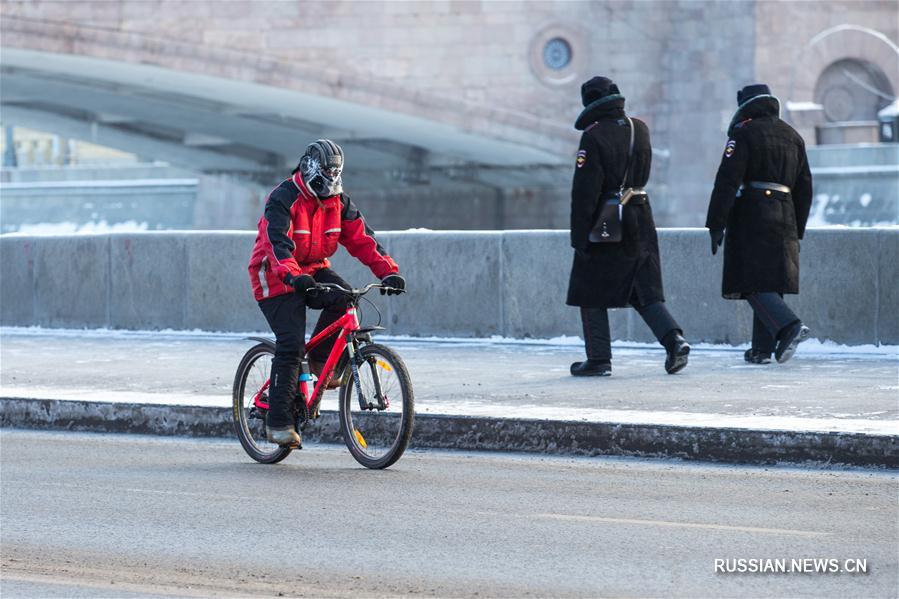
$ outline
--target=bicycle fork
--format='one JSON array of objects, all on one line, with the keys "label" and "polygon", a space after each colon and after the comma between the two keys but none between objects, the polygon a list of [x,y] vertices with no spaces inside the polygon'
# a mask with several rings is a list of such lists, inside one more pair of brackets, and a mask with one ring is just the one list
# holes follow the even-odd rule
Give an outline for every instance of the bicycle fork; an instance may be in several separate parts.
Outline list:
[{"label": "bicycle fork", "polygon": [[[375,362],[366,360],[364,361],[357,358],[357,354],[356,341],[347,344],[347,350],[351,367],[358,401],[361,409],[370,411],[375,409],[382,410],[386,409],[388,405],[386,399],[383,394],[379,374]],[[377,406],[374,404],[366,401],[361,387],[361,379],[359,375],[359,362],[368,362],[371,369],[377,402]]]}]

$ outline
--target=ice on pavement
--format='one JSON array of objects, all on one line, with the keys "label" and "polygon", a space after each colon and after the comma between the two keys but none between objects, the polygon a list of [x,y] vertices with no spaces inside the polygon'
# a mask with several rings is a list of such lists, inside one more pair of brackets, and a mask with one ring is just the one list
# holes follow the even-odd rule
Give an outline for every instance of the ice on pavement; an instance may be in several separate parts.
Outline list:
[{"label": "ice on pavement", "polygon": [[[779,430],[831,431],[899,435],[899,348],[892,346],[845,347],[828,342],[807,342],[787,365],[751,366],[742,361],[742,348],[701,344],[692,352],[690,366],[678,376],[665,375],[662,365],[664,353],[657,345],[616,342],[611,379],[575,379],[568,374],[569,363],[583,358],[581,341],[575,337],[540,340],[416,338],[379,336],[378,340],[395,347],[411,370],[418,413],[692,426],[709,426]],[[253,344],[243,334],[176,331],[75,330],[0,327],[0,396],[76,400],[230,407],[233,373],[243,353]],[[328,392],[322,408],[336,409],[336,393]]]}]

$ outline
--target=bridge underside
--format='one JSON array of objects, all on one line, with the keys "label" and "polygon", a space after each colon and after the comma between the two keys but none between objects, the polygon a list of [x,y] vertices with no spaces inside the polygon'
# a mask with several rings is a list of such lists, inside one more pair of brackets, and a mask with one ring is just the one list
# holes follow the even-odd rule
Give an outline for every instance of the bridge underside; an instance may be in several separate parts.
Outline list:
[{"label": "bridge underside", "polygon": [[541,173],[554,178],[560,157],[553,153],[479,135],[450,126],[389,111],[252,83],[199,76],[154,67],[4,47],[0,93],[3,123],[38,129],[127,151],[148,159],[161,160],[203,172],[229,172],[264,181],[294,165],[308,142],[326,136],[345,146],[349,180],[423,182],[436,178],[485,178],[493,185],[517,184],[540,185]]}]

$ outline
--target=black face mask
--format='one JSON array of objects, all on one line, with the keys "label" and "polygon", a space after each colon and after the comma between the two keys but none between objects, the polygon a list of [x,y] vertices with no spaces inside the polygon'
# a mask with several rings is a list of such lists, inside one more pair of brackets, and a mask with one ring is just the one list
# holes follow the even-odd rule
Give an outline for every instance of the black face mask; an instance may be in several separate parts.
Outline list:
[{"label": "black face mask", "polygon": [[306,180],[309,187],[315,194],[321,198],[330,197],[342,193],[342,180],[339,172],[336,177],[330,177],[321,172],[314,174]]},{"label": "black face mask", "polygon": [[342,181],[341,177],[343,165],[343,153],[341,148],[336,144],[328,140],[319,140],[309,146],[301,160],[298,168],[302,172],[304,180],[312,191],[320,198],[330,197],[342,193]]}]

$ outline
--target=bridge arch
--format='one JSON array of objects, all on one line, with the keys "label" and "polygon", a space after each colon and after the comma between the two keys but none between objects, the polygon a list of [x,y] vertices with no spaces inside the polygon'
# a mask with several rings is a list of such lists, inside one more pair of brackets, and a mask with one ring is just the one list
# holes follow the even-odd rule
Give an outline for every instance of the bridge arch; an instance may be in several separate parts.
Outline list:
[{"label": "bridge arch", "polygon": [[226,168],[267,169],[293,160],[310,138],[328,136],[351,146],[367,163],[376,166],[414,159],[436,167],[472,163],[502,166],[558,164],[570,148],[572,131],[530,115],[399,89],[392,85],[327,68],[313,69],[272,56],[216,46],[204,46],[109,28],[5,14],[3,21],[3,107],[8,119],[31,125],[42,123],[74,132],[88,128],[95,140],[120,148],[141,136],[146,154],[178,152],[202,167],[221,154],[227,154]]}]

